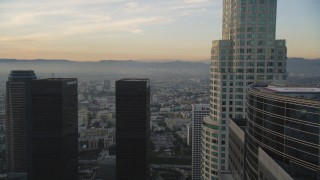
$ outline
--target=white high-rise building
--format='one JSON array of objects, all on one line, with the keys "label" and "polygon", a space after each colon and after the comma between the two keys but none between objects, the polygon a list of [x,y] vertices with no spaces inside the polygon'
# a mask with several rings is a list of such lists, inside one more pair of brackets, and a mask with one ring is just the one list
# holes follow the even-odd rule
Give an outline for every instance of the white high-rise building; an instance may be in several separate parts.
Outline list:
[{"label": "white high-rise building", "polygon": [[207,180],[218,179],[221,172],[228,171],[228,128],[230,118],[239,119],[245,118],[245,112],[246,108],[245,103],[246,91],[247,85],[258,82],[264,82],[269,83],[273,82],[282,83],[287,79],[286,66],[287,51],[285,40],[276,40],[276,22],[277,0],[223,0],[223,19],[222,40],[217,40],[213,41],[211,53],[211,62],[210,111],[210,118],[205,119],[202,127],[202,179]]},{"label": "white high-rise building", "polygon": [[201,180],[201,128],[203,120],[204,117],[209,115],[210,111],[210,105],[208,104],[195,104],[193,105],[192,106],[192,180]]}]

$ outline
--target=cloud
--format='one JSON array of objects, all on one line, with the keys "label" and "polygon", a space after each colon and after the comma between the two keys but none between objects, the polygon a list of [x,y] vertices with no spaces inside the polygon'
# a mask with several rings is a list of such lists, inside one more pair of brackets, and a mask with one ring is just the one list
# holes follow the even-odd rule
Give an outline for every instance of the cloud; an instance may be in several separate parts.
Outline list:
[{"label": "cloud", "polygon": [[136,34],[142,34],[143,32],[143,30],[141,29],[133,29],[132,32]]},{"label": "cloud", "polygon": [[209,1],[207,0],[185,0],[185,3],[189,4],[200,3],[204,3]]},{"label": "cloud", "polygon": [[213,3],[206,0],[173,0],[153,1],[111,0],[65,0],[61,1],[51,0],[45,0],[39,1],[35,0],[23,1],[12,0],[6,1],[0,6],[1,17],[0,15],[0,28],[6,31],[0,37],[0,41],[5,42],[13,41],[12,43],[21,41],[25,42],[42,41],[48,41],[65,36],[71,36],[81,34],[88,34],[98,32],[124,32],[143,35],[147,26],[157,26],[177,21],[183,16],[190,16],[196,13],[198,14],[203,12]]},{"label": "cloud", "polygon": [[96,24],[97,23],[88,24],[85,26],[82,24],[74,25],[64,30],[64,34],[67,35],[77,34],[82,33],[87,33],[101,31],[123,31],[132,32],[136,34],[141,32],[143,31],[139,27],[148,25],[153,24],[165,23],[170,21],[170,19],[167,19],[163,17],[139,17],[137,18],[132,18],[128,19],[116,20],[108,21],[104,23],[100,23]]}]

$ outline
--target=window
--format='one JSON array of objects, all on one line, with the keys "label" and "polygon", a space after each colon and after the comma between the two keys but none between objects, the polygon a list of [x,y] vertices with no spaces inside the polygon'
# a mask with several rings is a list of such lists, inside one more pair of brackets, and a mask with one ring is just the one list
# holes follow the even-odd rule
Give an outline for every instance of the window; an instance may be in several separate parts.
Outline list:
[{"label": "window", "polygon": [[243,99],[243,95],[240,95],[238,94],[234,96],[236,97],[234,98],[239,99]]},{"label": "window", "polygon": [[254,73],[254,69],[246,69],[246,72],[249,73]]},{"label": "window", "polygon": [[253,62],[247,62],[246,65],[249,66],[254,66],[256,64]]},{"label": "window", "polygon": [[242,112],[243,110],[243,108],[236,108],[236,112]]},{"label": "window", "polygon": [[226,81],[223,81],[222,84],[222,86],[226,86]]},{"label": "window", "polygon": [[243,79],[243,75],[236,75],[236,79]]},{"label": "window", "polygon": [[241,88],[236,88],[236,92],[243,92],[243,89]]},{"label": "window", "polygon": [[267,66],[273,66],[273,62],[269,62],[268,61]]},{"label": "window", "polygon": [[242,107],[243,103],[242,101],[236,101],[235,104],[237,105],[241,105]]},{"label": "window", "polygon": [[246,79],[250,80],[254,80],[254,75],[246,75]]}]

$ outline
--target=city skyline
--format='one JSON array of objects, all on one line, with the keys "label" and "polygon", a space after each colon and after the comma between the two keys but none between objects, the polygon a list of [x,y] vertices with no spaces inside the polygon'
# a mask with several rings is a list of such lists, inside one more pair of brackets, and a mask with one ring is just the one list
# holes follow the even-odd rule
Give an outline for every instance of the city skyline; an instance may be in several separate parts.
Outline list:
[{"label": "city skyline", "polygon": [[[17,0],[1,2],[0,9],[2,13],[0,26],[3,32],[0,38],[2,51],[0,58],[35,59],[39,58],[48,59],[65,59],[85,61],[108,59],[120,60],[124,59],[143,60],[174,60],[178,59],[195,61],[206,60],[210,59],[210,50],[211,40],[221,37],[222,0],[211,1],[205,0],[181,0],[154,2],[140,1],[129,1],[125,0],[117,1],[88,0],[44,1],[39,2],[32,0],[27,3]],[[286,39],[288,43],[288,57],[319,58],[320,54],[318,51],[320,36],[317,32],[320,28],[317,18],[320,14],[316,11],[320,6],[320,1],[314,0],[301,1],[297,0],[290,0],[290,6],[287,5],[288,0],[278,0],[278,9],[282,10],[277,12],[277,39]]]}]

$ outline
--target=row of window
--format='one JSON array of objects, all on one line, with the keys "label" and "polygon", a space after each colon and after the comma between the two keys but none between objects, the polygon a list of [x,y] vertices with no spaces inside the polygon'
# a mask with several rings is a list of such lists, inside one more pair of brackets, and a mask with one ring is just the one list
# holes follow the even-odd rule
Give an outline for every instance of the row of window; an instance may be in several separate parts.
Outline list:
[{"label": "row of window", "polygon": [[[252,45],[265,46],[273,46],[275,45],[281,47],[281,46],[285,46],[285,41],[281,40],[257,40],[259,41],[251,40],[246,40],[248,41],[243,40],[246,36],[246,34],[240,34],[242,35],[237,35],[242,38],[240,40],[228,41],[216,41],[213,43],[213,47],[217,47],[219,42],[220,42],[220,51],[221,53],[224,52],[223,54],[230,54],[235,52],[235,50],[233,50],[230,48],[229,48],[225,51],[221,51],[224,49],[221,47],[231,47],[235,45],[238,46]],[[213,48],[211,52],[213,53],[211,54],[216,54],[218,53],[218,49],[217,48]],[[256,37],[256,34],[248,34],[247,36],[252,37],[250,38]],[[236,37],[235,35],[231,35],[232,39],[236,39]],[[265,36],[265,34],[261,34],[261,38],[263,36]],[[284,49],[282,49],[283,53],[285,53]],[[234,34],[232,33],[231,33],[229,34]],[[268,36],[267,34],[266,36]]]},{"label": "row of window", "polygon": [[[234,82],[236,83],[232,82],[229,82],[228,85],[231,86],[235,86],[233,85],[238,86],[242,84],[238,81]],[[211,81],[212,84],[217,85],[219,84],[219,81],[215,80],[212,82]],[[222,86],[227,86],[227,82],[226,81],[222,81]],[[246,84],[247,86],[253,83],[254,82],[247,82]]]},{"label": "row of window", "polygon": [[281,55],[277,56],[271,55],[256,55],[258,56],[250,55],[246,55],[248,56],[243,55],[239,55],[235,56],[237,55],[232,56],[232,55],[227,56],[223,55],[220,55],[220,58],[218,59],[219,56],[211,56],[211,60],[285,60],[286,58],[286,56]]},{"label": "row of window", "polygon": [[[244,5],[248,3],[249,4],[258,4],[256,3],[263,4],[267,4],[269,2],[271,4],[275,4],[276,2],[276,0],[241,0],[241,5]],[[239,1],[235,1],[233,2],[237,2]]]},{"label": "row of window", "polygon": [[240,14],[236,14],[235,19],[239,20],[243,20],[247,18],[248,19],[274,19],[276,17],[275,13],[257,13],[259,14],[253,13],[246,13],[244,12]]},{"label": "row of window", "polygon": [[[261,11],[259,12],[264,11],[273,12],[277,9],[276,8],[275,6],[257,6],[259,7],[255,6],[251,6],[247,7],[238,7],[238,12],[246,12],[246,11],[250,12]],[[252,14],[254,14],[253,12]]]},{"label": "row of window", "polygon": [[[235,32],[239,33],[252,32],[274,32],[274,27],[269,27],[263,26],[255,27],[250,26],[246,27],[238,27]],[[258,14],[261,15],[272,15],[270,14]],[[233,30],[230,30],[230,33],[233,34]]]},{"label": "row of window", "polygon": [[[247,49],[241,48],[237,49],[220,49],[219,51],[216,49],[211,50],[212,54],[216,54],[220,53],[221,55],[226,54],[231,54],[238,53],[236,54],[251,53],[264,53],[273,54],[275,53],[275,49],[273,48],[249,48]],[[284,49],[279,49],[278,51],[277,49],[277,54],[281,55],[285,53]],[[244,41],[236,41],[237,44],[238,42],[241,46],[243,44],[244,46]],[[247,41],[247,43],[254,44],[255,41]]]}]

